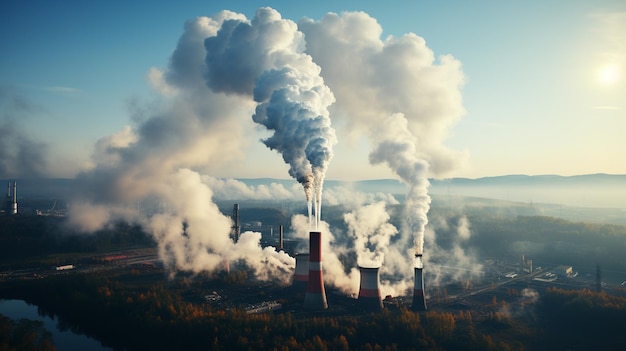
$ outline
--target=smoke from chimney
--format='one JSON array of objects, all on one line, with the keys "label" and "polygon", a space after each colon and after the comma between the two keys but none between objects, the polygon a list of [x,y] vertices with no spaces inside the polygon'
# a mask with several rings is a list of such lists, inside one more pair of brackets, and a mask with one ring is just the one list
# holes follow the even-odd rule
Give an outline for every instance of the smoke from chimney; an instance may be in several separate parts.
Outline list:
[{"label": "smoke from chimney", "polygon": [[278,151],[289,166],[289,174],[303,185],[310,217],[314,216],[313,228],[317,228],[320,220],[323,182],[329,163],[333,156],[333,147],[337,140],[329,118],[328,106],[336,100],[320,75],[320,68],[300,49],[305,46],[304,37],[293,22],[282,19],[278,12],[269,8],[259,8],[253,21],[232,20],[215,35],[205,40],[208,84],[212,91],[251,95],[258,104],[252,119],[274,134],[262,141],[268,148]]},{"label": "smoke from chimney", "polygon": [[[279,250],[260,247],[260,233],[242,233],[236,244],[229,237],[231,224],[212,201],[219,181],[203,174],[215,175],[220,169],[238,162],[255,127],[250,118],[272,134],[262,141],[268,148],[278,151],[288,165],[289,173],[304,189],[309,214],[307,223],[296,216],[292,220],[295,230],[305,236],[312,228],[324,232],[325,279],[345,292],[356,292],[359,285],[358,271],[353,267],[347,274],[339,257],[357,248],[328,244],[334,236],[327,223],[321,220],[323,183],[337,140],[329,115],[339,116],[346,128],[343,132],[369,136],[373,149],[369,161],[388,164],[410,188],[407,198],[406,223],[398,230],[380,220],[373,235],[349,234],[359,238],[369,238],[371,246],[358,244],[363,261],[385,262],[380,275],[402,275],[402,281],[394,289],[408,288],[406,262],[414,252],[421,252],[429,205],[427,176],[451,169],[458,156],[441,146],[446,130],[462,113],[459,90],[462,80],[459,62],[445,55],[437,61],[423,39],[413,34],[381,40],[382,30],[374,19],[363,13],[328,14],[320,21],[304,19],[297,25],[270,8],[260,8],[250,21],[243,15],[228,11],[188,21],[166,69],[152,69],[149,74],[152,85],[164,96],[159,105],[147,106],[136,120],[138,126],[99,140],[95,151],[93,167],[77,176],[78,197],[70,206],[72,223],[86,230],[94,230],[112,221],[123,220],[139,223],[157,239],[162,259],[170,270],[200,271],[216,269],[224,259],[246,261],[260,278],[280,277],[287,280],[291,278],[295,260]],[[139,213],[133,205],[147,198],[152,198],[168,206],[154,214]],[[273,187],[267,199],[275,193],[288,198],[281,188]],[[382,291],[389,288],[389,282],[383,280]]]},{"label": "smoke from chimney", "polygon": [[[425,229],[427,224],[430,202],[428,177],[447,174],[459,165],[466,155],[449,150],[443,146],[448,130],[464,113],[460,91],[464,79],[459,62],[449,55],[442,56],[437,59],[421,37],[411,33],[398,37],[390,36],[382,40],[382,29],[375,19],[362,12],[348,12],[340,14],[329,13],[319,21],[304,19],[299,22],[299,28],[305,33],[307,42],[306,50],[322,68],[326,82],[333,91],[337,101],[331,108],[334,116],[345,119],[346,132],[355,136],[368,134],[372,147],[369,159],[371,164],[386,164],[409,188],[406,198],[404,216],[399,237],[393,242],[398,248],[414,247],[406,252],[402,252],[405,262],[414,254],[423,254]],[[386,254],[384,260],[395,259],[392,255]]]}]

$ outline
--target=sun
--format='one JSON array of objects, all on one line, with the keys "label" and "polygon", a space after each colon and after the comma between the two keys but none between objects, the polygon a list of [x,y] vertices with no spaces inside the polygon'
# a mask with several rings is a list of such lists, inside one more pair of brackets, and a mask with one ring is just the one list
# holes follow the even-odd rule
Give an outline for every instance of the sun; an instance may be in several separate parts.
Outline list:
[{"label": "sun", "polygon": [[620,67],[616,64],[605,64],[598,70],[598,74],[597,78],[600,84],[607,86],[614,85],[619,82],[621,78],[621,74]]}]

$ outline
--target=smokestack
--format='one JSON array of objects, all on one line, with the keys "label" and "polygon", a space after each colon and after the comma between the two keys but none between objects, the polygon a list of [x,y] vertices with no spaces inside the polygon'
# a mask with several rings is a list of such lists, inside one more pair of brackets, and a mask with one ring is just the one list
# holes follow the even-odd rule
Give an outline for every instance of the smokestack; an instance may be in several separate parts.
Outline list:
[{"label": "smokestack", "polygon": [[234,204],[231,218],[232,222],[231,232],[230,236],[234,243],[238,242],[238,241],[240,234],[239,210],[239,204]]},{"label": "smokestack", "polygon": [[283,226],[281,225],[279,225],[279,251],[282,251],[283,249]]},{"label": "smokestack", "polygon": [[369,312],[380,312],[383,308],[380,289],[379,288],[379,267],[372,268],[364,267],[359,267],[360,273],[360,288],[357,303],[358,306],[362,309]]},{"label": "smokestack", "polygon": [[16,181],[14,181],[13,184],[13,196],[12,205],[12,209],[11,213],[15,215],[18,213],[18,208],[16,192],[17,194],[17,188]]},{"label": "smokestack", "polygon": [[425,300],[424,291],[423,267],[422,254],[415,254],[415,271],[414,292],[411,309],[414,311],[424,311],[427,309]]},{"label": "smokestack", "polygon": [[321,232],[310,232],[310,246],[308,281],[304,304],[304,308],[310,310],[323,310],[328,308],[322,273],[321,239]]},{"label": "smokestack", "polygon": [[307,253],[295,254],[296,264],[295,271],[293,279],[292,285],[298,289],[298,291],[305,292],[307,287],[308,282],[309,268],[309,254]]}]

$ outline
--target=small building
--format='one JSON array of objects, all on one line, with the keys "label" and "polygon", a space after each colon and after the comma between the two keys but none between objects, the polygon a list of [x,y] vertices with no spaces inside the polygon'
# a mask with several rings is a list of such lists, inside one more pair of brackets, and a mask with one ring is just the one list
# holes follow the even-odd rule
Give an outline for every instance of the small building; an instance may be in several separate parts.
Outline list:
[{"label": "small building", "polygon": [[573,271],[573,267],[571,266],[564,265],[560,265],[551,270],[551,272],[555,274],[560,278],[571,278],[577,276],[577,272]]}]

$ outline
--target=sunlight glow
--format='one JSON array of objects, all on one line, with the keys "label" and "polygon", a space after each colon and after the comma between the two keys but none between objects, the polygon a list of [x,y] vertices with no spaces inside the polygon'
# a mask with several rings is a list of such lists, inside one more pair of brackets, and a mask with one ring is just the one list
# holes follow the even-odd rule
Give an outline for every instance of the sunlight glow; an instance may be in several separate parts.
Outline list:
[{"label": "sunlight glow", "polygon": [[619,66],[615,64],[605,64],[599,69],[598,74],[598,79],[601,84],[607,86],[617,84],[621,77],[621,74]]}]

